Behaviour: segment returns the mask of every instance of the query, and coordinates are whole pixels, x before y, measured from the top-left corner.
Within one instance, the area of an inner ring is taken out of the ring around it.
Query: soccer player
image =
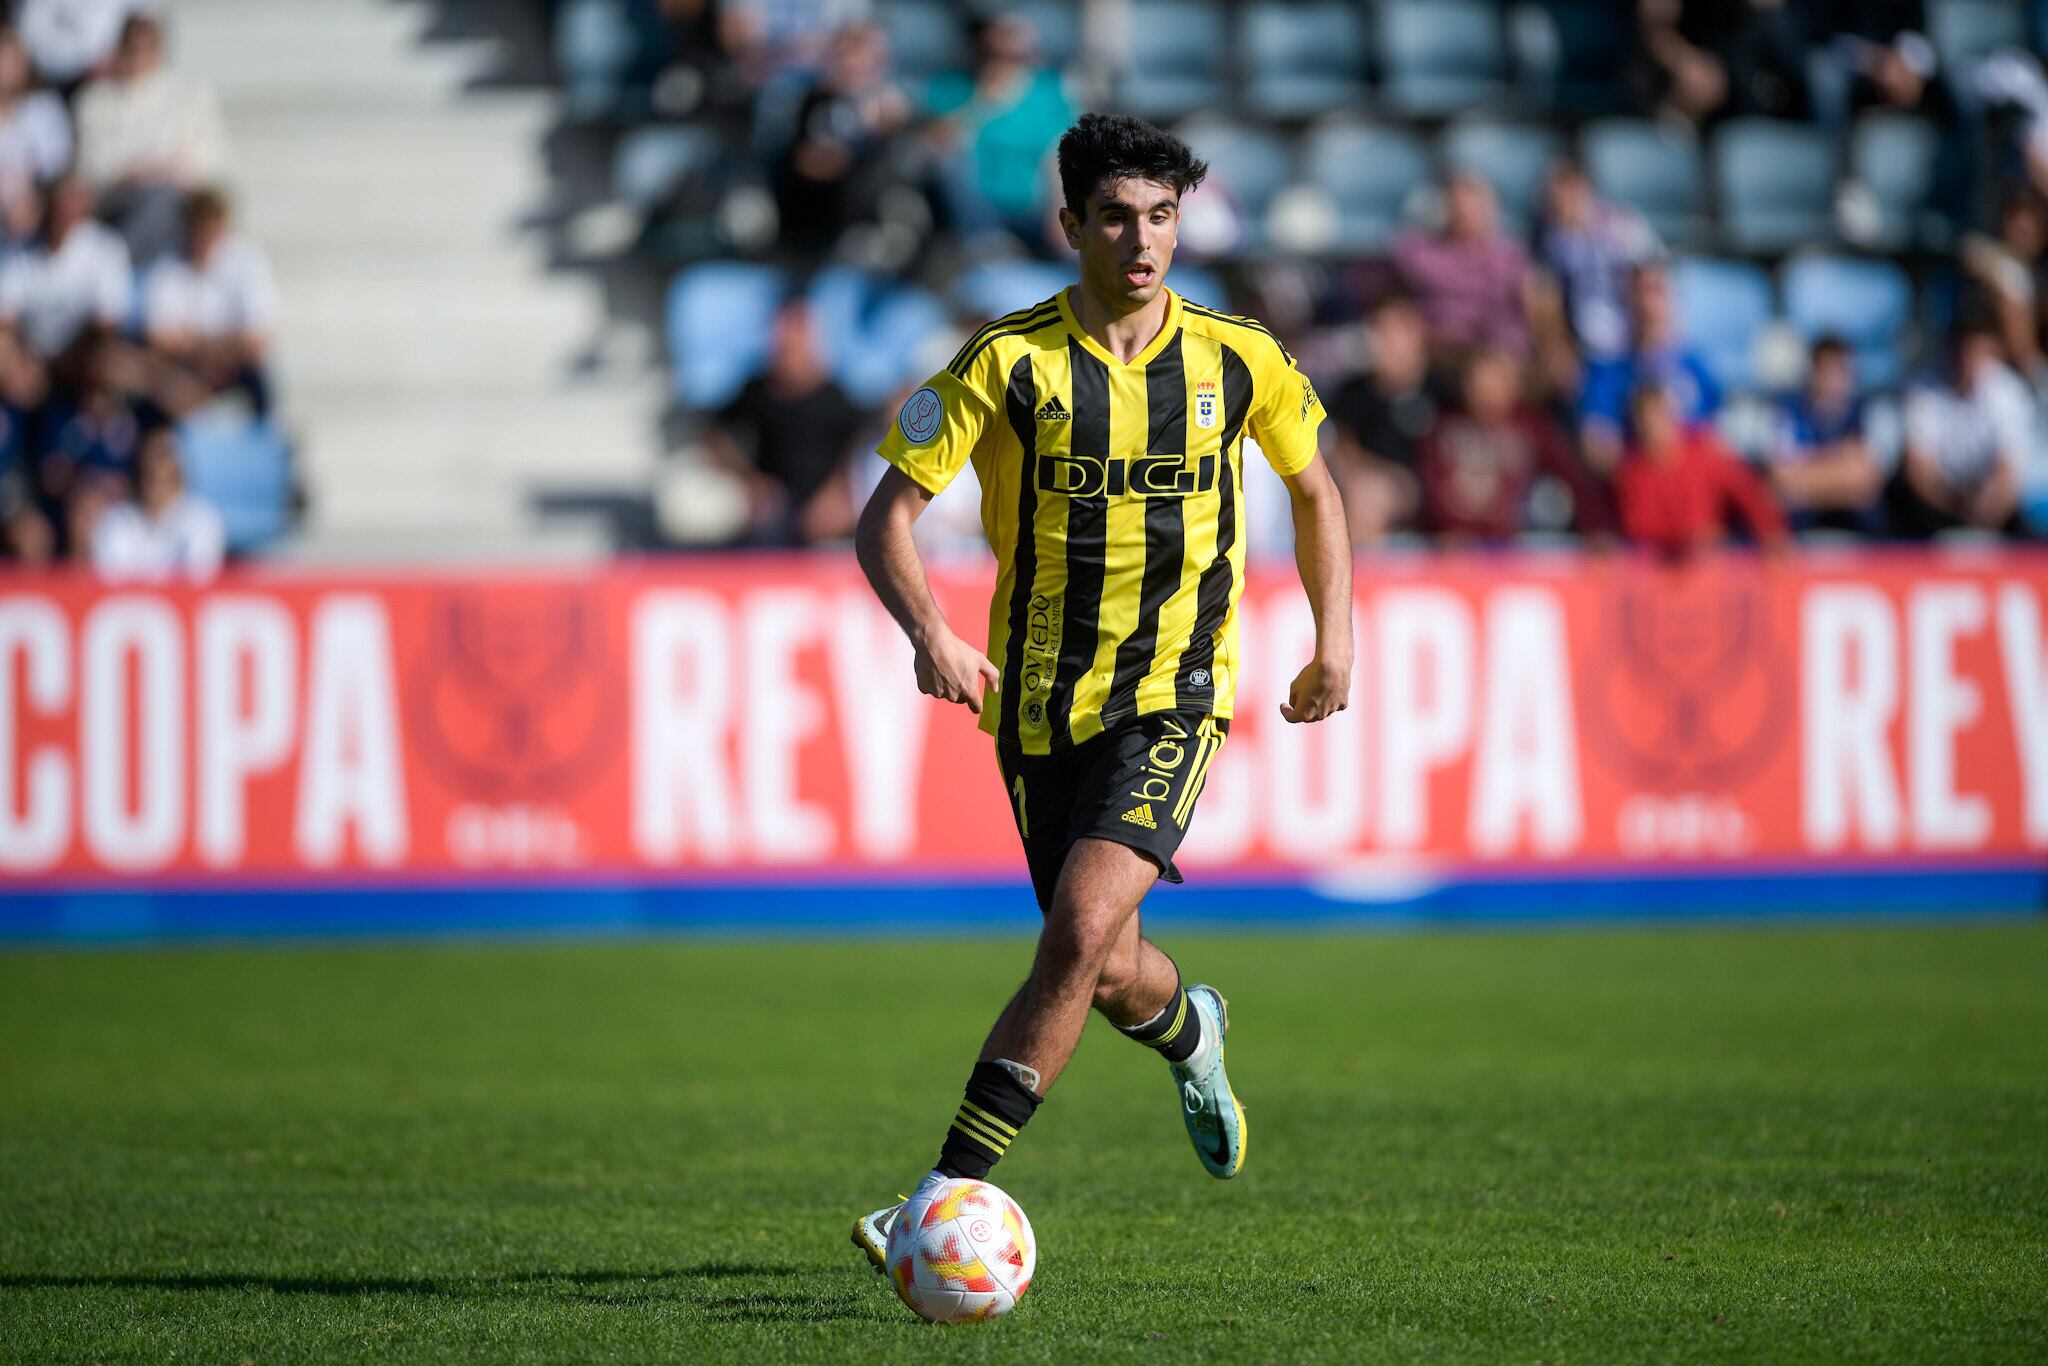
[[[1323,406],[1289,354],[1263,325],[1188,303],[1166,287],[1183,197],[1207,171],[1182,141],[1136,118],[1087,114],[1058,146],[1065,237],[1079,255],[1079,281],[1053,298],[990,323],[905,403],[880,449],[889,467],[860,518],[856,550],[875,592],[912,640],[920,691],[971,708],[991,736],[1044,923],[1029,976],[994,1023],[928,1181],[985,1177],[1024,1127],[1071,1057],[1091,1006],[1171,1065],[1177,1102],[1199,1159],[1214,1177],[1234,1177],[1245,1156],[1245,1118],[1223,1070],[1226,1001],[1212,986],[1184,986],[1174,961],[1140,933],[1139,906],[1154,880],[1182,881],[1173,861],[1230,718],[1239,667],[1234,616],[1245,562],[1241,453],[1248,435],[1290,488],[1298,566],[1316,620],[1316,656],[1295,676],[1281,714],[1288,723],[1312,723],[1345,708],[1352,666],[1350,552],[1338,490],[1316,451]],[[936,605],[910,533],[923,508],[971,460],[980,479],[984,528],[1000,565],[985,653],[955,634]],[[896,1205],[858,1219],[853,1239],[879,1269]]]

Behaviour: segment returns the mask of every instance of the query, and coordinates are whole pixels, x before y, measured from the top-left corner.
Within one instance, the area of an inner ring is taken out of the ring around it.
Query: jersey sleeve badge
[[[912,445],[922,446],[933,440],[940,430],[944,409],[943,399],[934,387],[927,385],[918,389],[905,400],[898,417],[898,425],[905,439]]]

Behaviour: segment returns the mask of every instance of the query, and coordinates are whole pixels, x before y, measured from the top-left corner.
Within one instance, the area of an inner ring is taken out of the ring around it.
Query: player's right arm
[[[966,704],[978,716],[986,692],[999,688],[1001,673],[985,654],[953,633],[932,593],[926,571],[912,536],[912,528],[930,501],[959,472],[988,423],[987,406],[950,374],[942,374],[910,396],[878,452],[890,465],[861,514],[855,536],[856,555],[875,593],[914,645],[916,678],[920,691],[941,700]]]

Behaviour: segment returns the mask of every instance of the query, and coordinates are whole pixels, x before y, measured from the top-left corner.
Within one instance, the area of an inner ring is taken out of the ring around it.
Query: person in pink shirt
[[[1436,233],[1409,232],[1395,241],[1391,262],[1405,289],[1414,297],[1428,327],[1437,364],[1451,369],[1474,347],[1498,348],[1519,359],[1528,355],[1531,339],[1524,306],[1529,262],[1524,248],[1500,230],[1494,192],[1484,178],[1456,171],[1443,182],[1443,227]]]

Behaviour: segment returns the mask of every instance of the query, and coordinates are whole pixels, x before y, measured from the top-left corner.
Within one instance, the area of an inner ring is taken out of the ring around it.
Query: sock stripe
[[[981,1120],[998,1133],[1013,1138],[1017,1136],[1019,1130],[1014,1126],[969,1100],[963,1100],[962,1109]]]
[[[999,1156],[1005,1152],[1010,1140],[1004,1137],[977,1120],[963,1108],[954,1118],[953,1127],[988,1146]]]
[[[1164,1033],[1155,1039],[1147,1041],[1148,1045],[1155,1048],[1163,1048],[1171,1044],[1181,1031],[1185,1023],[1188,1007],[1188,998],[1183,990],[1177,993],[1177,1009],[1173,1020]]]

